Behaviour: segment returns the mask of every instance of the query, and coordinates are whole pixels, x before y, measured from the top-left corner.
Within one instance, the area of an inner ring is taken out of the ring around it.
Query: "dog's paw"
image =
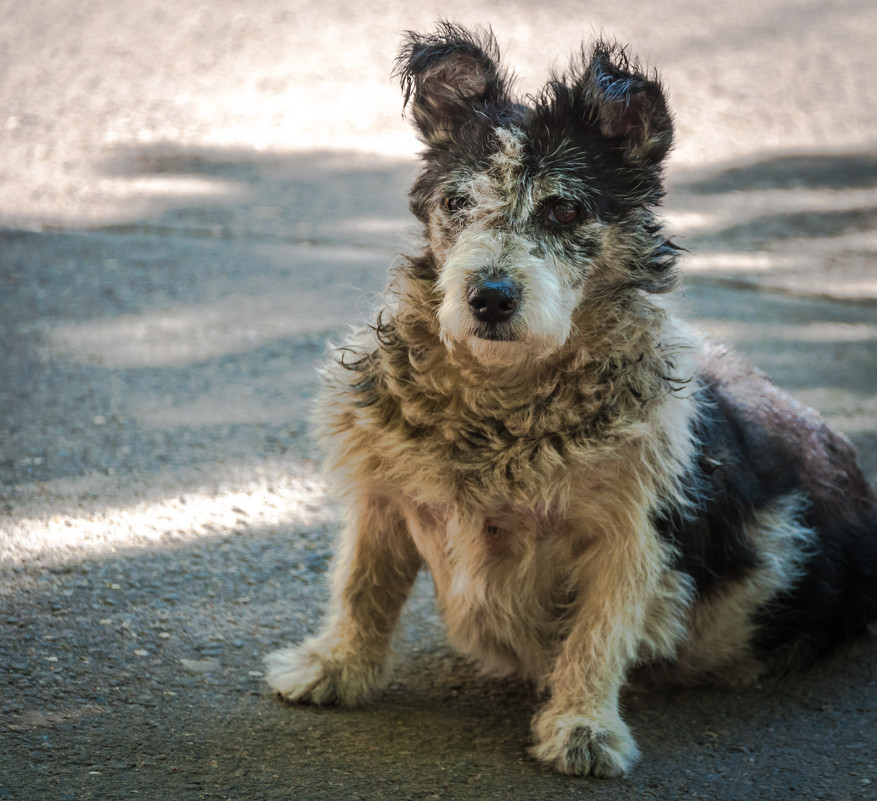
[[[315,642],[306,642],[299,646],[283,649],[269,654],[266,660],[268,671],[265,681],[284,699],[293,703],[309,703],[317,705],[336,704],[352,707],[362,704],[382,681],[384,676],[383,666],[359,660],[354,657],[343,658],[329,651],[322,650]]]
[[[534,719],[533,730],[536,743],[531,749],[531,755],[564,774],[610,778],[624,775],[638,758],[638,750],[625,724],[617,717],[609,722],[569,714],[561,716],[543,712]]]

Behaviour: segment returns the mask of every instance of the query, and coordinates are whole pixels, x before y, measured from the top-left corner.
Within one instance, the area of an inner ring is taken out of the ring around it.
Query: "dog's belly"
[[[412,536],[432,574],[437,598],[453,646],[477,658],[488,672],[500,675],[516,673],[534,681],[547,675],[558,644],[568,630],[572,591],[568,567],[572,562],[569,537],[563,536],[563,522],[547,515],[504,507],[487,514],[462,514],[457,510],[420,507],[408,511],[408,525]]]

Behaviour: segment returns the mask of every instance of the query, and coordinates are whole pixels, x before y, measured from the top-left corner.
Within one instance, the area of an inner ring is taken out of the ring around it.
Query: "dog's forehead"
[[[518,126],[494,128],[491,138],[491,148],[477,168],[465,170],[460,177],[460,188],[466,192],[479,210],[485,213],[496,213],[511,217],[526,217],[547,198],[575,196],[582,192],[589,179],[588,166],[581,153],[564,153],[564,148],[558,148],[552,155],[538,152],[526,130]]]

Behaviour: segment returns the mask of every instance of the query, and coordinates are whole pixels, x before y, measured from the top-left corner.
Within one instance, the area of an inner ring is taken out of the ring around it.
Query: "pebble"
[[[202,659],[198,660],[186,659],[181,659],[180,663],[185,669],[195,673],[207,673],[221,670],[221,665],[216,659]]]

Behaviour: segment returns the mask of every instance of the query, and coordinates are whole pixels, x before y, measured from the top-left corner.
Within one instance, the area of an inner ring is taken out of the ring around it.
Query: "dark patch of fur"
[[[700,455],[687,483],[691,504],[687,512],[667,511],[655,521],[658,531],[676,545],[680,554],[678,567],[693,577],[700,597],[713,595],[726,582],[744,578],[759,562],[759,555],[746,537],[746,525],[759,509],[798,493],[806,500],[799,523],[818,534],[807,560],[805,576],[759,611],[755,619],[756,635],[752,646],[761,658],[778,671],[804,666],[846,639],[861,633],[877,615],[877,500],[864,478],[851,445],[813,412],[799,405],[735,353],[717,349],[701,373],[701,414],[694,427]]]
[[[748,366],[741,358],[725,352],[717,363],[716,384],[724,395],[726,407],[742,431],[746,458],[755,468],[764,493],[777,497],[793,492],[802,492],[808,503],[802,512],[802,523],[818,533],[803,578],[765,606],[756,617],[757,633],[752,647],[777,670],[788,670],[808,664],[841,642],[863,632],[869,622],[877,618],[877,501],[858,464],[854,448],[843,436],[832,430],[818,414],[804,407],[773,386],[764,374]]]
[[[478,117],[488,119],[495,125],[507,124],[512,106],[508,98],[509,78],[499,66],[499,51],[491,30],[474,32],[448,22],[441,22],[434,34],[408,33],[406,45],[397,57],[395,73],[402,83],[405,105],[411,104],[415,122],[424,142],[436,149],[447,147]]]
[[[819,540],[807,566],[807,572],[801,581],[771,601],[756,616],[757,631],[752,646],[773,671],[782,673],[805,666],[823,656],[840,644],[863,633],[871,622],[877,619],[877,538],[873,535],[877,529],[877,504],[872,501],[870,510],[857,516],[849,515],[819,528]]]
[[[763,488],[747,463],[741,442],[741,433],[724,412],[713,387],[703,383],[698,394],[700,411],[694,425],[694,435],[698,448],[697,459],[682,484],[687,503],[686,508],[665,510],[653,521],[659,534],[673,543],[679,554],[678,567],[693,578],[698,596],[702,598],[713,595],[725,582],[742,578],[759,563],[754,547],[743,535],[745,525],[767,499]]]

